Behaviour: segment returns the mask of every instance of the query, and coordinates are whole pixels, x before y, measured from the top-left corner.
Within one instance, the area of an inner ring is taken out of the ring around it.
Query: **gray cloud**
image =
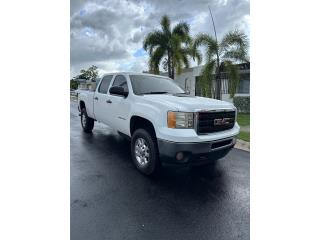
[[[147,33],[159,27],[159,22],[163,14],[168,14],[173,24],[181,21],[186,21],[190,23],[192,36],[200,32],[206,32],[212,34],[213,30],[208,8],[209,4],[213,12],[217,29],[218,37],[222,37],[224,33],[237,27],[244,30],[249,35],[249,1],[245,0],[167,0],[154,0],[150,1],[144,0],[71,0],[71,20],[70,24],[71,34],[71,76],[77,74],[81,68],[86,68],[93,64],[97,65],[103,71],[115,71],[128,70],[141,71],[147,69],[147,56],[141,56],[133,57],[134,53],[142,47],[142,42]]]
[[[113,45],[109,45],[103,40],[100,45],[95,39],[91,40],[83,39],[81,40],[75,40],[71,46],[71,62],[75,63],[92,62],[98,62],[108,60],[115,60],[125,58],[131,55],[124,49],[123,49],[121,44],[113,40]]]

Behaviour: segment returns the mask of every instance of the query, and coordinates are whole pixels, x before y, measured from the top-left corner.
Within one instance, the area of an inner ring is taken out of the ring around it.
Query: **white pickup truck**
[[[145,174],[150,175],[156,172],[163,165],[203,165],[213,163],[227,154],[233,147],[235,143],[235,137],[239,132],[239,126],[236,121],[237,111],[233,104],[227,102],[201,97],[191,96],[185,93],[171,78],[148,74],[122,72],[124,73],[113,73],[104,75],[98,84],[95,91],[80,91],[78,97],[78,108],[80,112],[82,128],[86,133],[90,133],[94,127],[94,121],[99,121],[111,127],[131,139],[131,153],[133,161],[138,170]]]

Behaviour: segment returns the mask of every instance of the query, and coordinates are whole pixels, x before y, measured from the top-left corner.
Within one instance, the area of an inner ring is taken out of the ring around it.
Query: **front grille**
[[[198,121],[197,130],[198,134],[203,134],[217,132],[226,130],[231,129],[234,127],[235,121],[235,111],[229,111],[227,112],[199,112],[198,115]]]

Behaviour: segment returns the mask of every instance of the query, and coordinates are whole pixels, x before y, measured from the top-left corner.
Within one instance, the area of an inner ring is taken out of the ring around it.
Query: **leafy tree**
[[[70,89],[73,90],[77,89],[78,87],[78,82],[73,79],[71,79],[70,82]]]
[[[93,65],[86,70],[84,69],[80,70],[80,76],[79,74],[76,78],[80,79],[84,79],[93,81],[97,78],[98,74],[97,66]]]
[[[147,52],[148,50],[150,56],[149,63],[149,69],[153,72],[157,74],[159,73],[159,65],[162,63],[163,68],[168,71],[168,74],[170,78],[174,79],[175,71],[176,69],[178,74],[180,74],[183,66],[185,67],[189,67],[189,56],[193,56],[195,58],[201,57],[198,50],[192,48],[192,40],[189,34],[189,25],[185,22],[181,22],[179,23],[171,29],[171,23],[169,17],[166,15],[164,15],[161,20],[161,30],[156,30],[148,34],[144,40],[143,47]]]
[[[218,42],[208,34],[198,34],[195,39],[193,45],[193,52],[195,53],[199,46],[204,46],[205,50],[206,62],[202,70],[200,80],[203,89],[202,89],[205,96],[211,97],[213,92],[216,99],[221,99],[221,83],[220,72],[223,70],[227,72],[229,77],[229,94],[233,98],[239,83],[239,73],[238,68],[236,64],[243,62],[248,62],[248,51],[249,41],[247,36],[243,32],[236,29],[227,33],[220,42]],[[215,76],[215,87],[212,83],[213,81],[212,76],[214,69],[216,73]],[[218,67],[217,60],[219,56],[219,65]]]

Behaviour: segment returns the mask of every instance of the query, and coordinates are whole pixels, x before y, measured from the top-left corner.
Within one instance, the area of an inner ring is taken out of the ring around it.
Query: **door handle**
[[[106,102],[111,104],[112,102],[110,99],[106,101]]]
[[[98,100],[98,97],[94,97],[94,100]]]

